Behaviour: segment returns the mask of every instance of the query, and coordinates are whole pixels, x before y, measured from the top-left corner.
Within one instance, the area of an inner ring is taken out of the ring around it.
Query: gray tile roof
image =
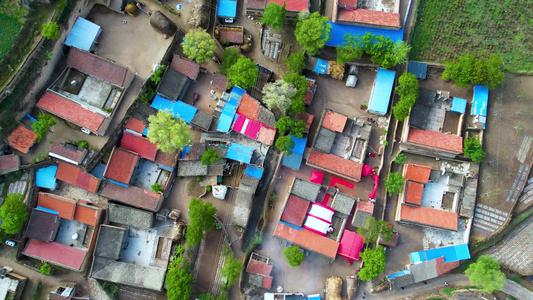
[[[254,194],[240,187],[236,197],[236,200],[232,217],[232,223],[238,226],[245,228],[248,222],[249,217],[251,212],[252,203],[253,203]]]
[[[401,276],[398,276],[387,280],[390,282],[391,288],[391,289],[396,290],[409,285],[414,284],[414,278],[412,273],[408,273]]]
[[[474,216],[475,203],[476,199],[478,182],[478,179],[468,179],[466,181],[463,195],[460,207],[460,216],[470,218]]]
[[[315,141],[314,148],[324,153],[330,153],[336,136],[336,133],[324,127],[320,127],[317,137]]]
[[[257,187],[260,181],[260,179],[250,176],[245,174],[242,179],[241,183],[241,187],[243,185],[248,187],[252,187],[254,190],[258,188]]]
[[[160,83],[157,89],[157,92],[169,98],[174,100],[178,100],[185,92],[189,86],[190,82],[187,76],[180,73],[170,68],[167,68],[164,74],[161,79]]]
[[[166,272],[166,268],[160,268],[149,266],[143,266],[121,261],[117,261],[103,257],[96,257],[93,262],[93,268],[90,277],[96,279],[142,288],[159,291],[162,290]]]
[[[98,233],[98,237],[96,246],[94,252],[94,257],[104,257],[116,260],[120,259],[120,254],[123,243],[125,237],[126,229],[124,228],[107,225],[101,225]]]
[[[292,188],[290,193],[295,195],[303,199],[308,201],[315,202],[320,192],[321,186],[317,184],[307,181],[303,180],[299,178],[295,178]]]
[[[434,259],[433,260],[421,262],[422,263],[412,264],[408,267],[413,275],[414,281],[415,282],[419,282],[433,278],[438,277],[437,268],[437,261],[438,260]]]
[[[356,199],[348,195],[341,193],[337,193],[333,200],[331,207],[332,208],[336,211],[345,215],[349,215],[351,212],[355,204],[356,200]]]
[[[178,163],[177,172],[177,176],[182,176],[186,177],[191,176],[203,176],[208,175],[208,166],[202,165],[200,160],[190,161],[180,160]]]
[[[198,110],[194,116],[191,122],[192,125],[196,126],[205,131],[209,130],[209,128],[213,120],[213,116],[202,111]]]
[[[371,213],[359,210],[356,210],[355,214],[352,221],[352,226],[357,227],[363,227],[365,224],[366,220],[370,218],[372,215]]]
[[[274,128],[275,126],[276,120],[274,114],[269,110],[268,109],[261,106],[261,108],[258,115],[258,121],[263,123],[269,126]]]
[[[152,227],[153,219],[153,214],[147,211],[134,208],[117,204],[110,203],[108,208],[109,216],[109,222],[115,223],[126,226],[131,227],[142,229],[149,229]]]

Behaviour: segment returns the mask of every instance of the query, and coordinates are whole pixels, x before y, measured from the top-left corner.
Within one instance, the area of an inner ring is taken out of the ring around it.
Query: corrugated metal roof
[[[461,245],[456,245],[445,247],[416,252],[410,253],[412,263],[434,260],[440,257],[444,257],[444,263],[452,262],[460,260],[469,259],[471,256],[468,248],[468,244],[459,244]]]
[[[226,158],[229,159],[235,160],[243,163],[250,164],[254,149],[250,147],[242,145],[235,143],[231,143],[228,149],[227,153]]]
[[[466,110],[467,100],[465,99],[455,97],[452,100],[451,112],[463,113],[465,113]]]
[[[305,138],[300,138],[296,137],[291,134],[288,135],[291,136],[291,137],[294,143],[294,147],[291,148],[293,149],[288,149],[294,154],[296,154],[303,155],[307,143],[307,139]]]
[[[487,114],[487,105],[488,101],[489,91],[488,87],[484,86],[476,85],[474,88],[473,102],[471,110],[471,115],[479,115],[486,116]]]
[[[246,93],[246,90],[238,86],[234,86],[231,91],[230,93],[231,97],[232,97],[236,98],[237,102],[238,102],[241,97]],[[233,104],[237,105],[237,103],[235,103]],[[231,100],[227,102],[229,102],[232,100],[230,99]]]
[[[217,131],[228,132],[229,132],[230,129],[237,109],[237,105],[229,102],[236,99],[232,97],[231,97],[229,101],[227,102],[226,103],[223,109],[219,118],[219,122],[217,126]],[[236,100],[236,101],[238,105],[238,100]]]
[[[417,76],[415,77],[421,79],[426,79],[427,71],[427,63],[418,62],[412,61],[408,61],[408,72],[413,74]]]
[[[300,154],[293,153],[289,155],[285,154],[282,160],[281,164],[284,166],[291,168],[295,170],[299,170],[300,169],[303,158],[304,157]]]
[[[177,118],[182,120],[188,124],[192,121],[198,109],[181,101],[171,101],[164,98],[158,95],[156,95],[151,105],[155,109],[164,111],[169,110],[172,115]]]
[[[101,27],[81,17],[78,17],[67,38],[64,45],[75,47],[86,51],[90,51],[91,47],[101,31]]]
[[[317,62],[314,68],[314,72],[320,74],[329,74],[328,67],[329,69],[329,62],[321,59],[317,59]]]
[[[383,115],[387,113],[388,108],[394,83],[396,71],[392,71],[381,68],[379,68],[376,77],[368,109],[369,112],[381,115]]]
[[[237,1],[227,0],[218,0],[218,7],[217,16],[220,17],[228,17],[232,18],[236,17]]]
[[[52,190],[56,188],[57,184],[55,176],[57,171],[58,167],[57,165],[52,165],[47,167],[39,169],[36,173],[36,186],[44,188],[52,189]]]
[[[343,44],[345,40],[344,38],[345,34],[351,34],[356,35],[363,36],[367,33],[373,34],[378,36],[382,36],[390,38],[395,43],[403,40],[403,29],[397,30],[386,29],[370,27],[357,26],[353,25],[339,24],[331,22],[328,22],[332,27],[330,40],[326,42],[326,45],[335,47]]]
[[[263,174],[264,170],[253,166],[247,166],[245,170],[245,174],[253,177],[258,179],[262,179],[261,178]]]

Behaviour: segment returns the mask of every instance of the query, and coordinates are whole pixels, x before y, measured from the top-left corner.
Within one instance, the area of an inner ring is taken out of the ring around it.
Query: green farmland
[[[505,69],[512,72],[533,72],[533,14],[533,1],[529,0],[420,0],[417,20],[412,41],[411,60],[443,62],[456,59],[463,54],[492,53],[498,54],[502,59]]]
[[[0,14],[0,60],[5,57],[5,56],[10,49],[12,45],[15,41],[17,37],[19,32],[20,26],[16,18],[8,16],[4,14]]]

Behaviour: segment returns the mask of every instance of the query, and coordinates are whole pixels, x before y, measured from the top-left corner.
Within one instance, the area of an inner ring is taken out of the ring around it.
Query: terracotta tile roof
[[[344,21],[374,25],[390,27],[399,28],[401,27],[400,22],[400,16],[398,13],[378,11],[371,10],[365,9],[361,9],[349,10],[339,7],[337,14],[337,20]]]
[[[78,148],[77,150],[73,150],[60,143],[56,142],[53,142],[50,150],[49,153],[50,156],[65,160],[70,160],[70,162],[78,164],[81,164],[87,152],[87,150],[83,148]]]
[[[379,244],[387,246],[389,246],[393,247],[397,246],[399,239],[399,234],[397,234],[393,233],[390,241],[388,242],[383,242],[382,236],[381,238],[380,236],[380,240]]]
[[[424,186],[424,184],[411,181],[408,181],[407,186],[405,201],[407,203],[417,205],[421,205],[422,197]]]
[[[8,154],[10,155],[1,155],[0,158],[0,175],[9,173],[9,172],[18,170],[18,169],[20,165],[20,159],[18,155],[12,154]]]
[[[255,260],[251,258],[250,258],[249,262],[247,266],[246,271],[247,273],[263,275],[264,276],[268,276],[272,273],[273,265],[267,264],[263,262]]]
[[[174,54],[171,62],[170,67],[171,68],[176,71],[185,75],[192,80],[196,80],[198,77],[200,71],[200,67],[198,63],[195,62],[182,57],[176,54]]]
[[[274,138],[276,134],[276,130],[262,125],[257,136],[257,141],[267,145],[272,145],[274,141]]]
[[[40,192],[38,195],[38,201],[37,206],[38,206],[53,210],[58,212],[59,217],[73,221],[76,208],[76,203],[75,201],[52,194]]]
[[[304,99],[304,104],[307,105],[311,105],[314,97],[314,93],[308,92],[307,92]]]
[[[462,137],[445,133],[438,132],[434,131],[417,129],[412,127],[409,130],[408,136],[406,142],[425,147],[437,149],[438,150],[456,154],[461,154],[463,151],[463,141]]]
[[[451,262],[446,263],[444,259],[444,257],[440,257],[436,259],[436,267],[437,275],[440,276],[460,266],[460,262],[459,260]]]
[[[222,42],[223,41],[236,44],[243,44],[244,42],[244,32],[243,28],[231,27],[219,27],[219,35],[218,39]]]
[[[297,120],[301,120],[305,122],[306,122],[306,131],[309,132],[311,126],[315,116],[309,113],[305,112],[295,116],[296,121]]]
[[[268,289],[270,289],[272,287],[273,277],[269,276],[265,276],[264,278],[263,276],[263,288]]]
[[[176,166],[178,158],[178,153],[176,152],[164,152],[160,150],[158,150],[154,161],[165,166],[167,166],[173,168]]]
[[[128,121],[125,126],[126,129],[129,129],[135,132],[140,133],[142,134],[146,126],[144,122],[135,118],[131,117]]]
[[[263,10],[265,6],[265,0],[247,0],[247,3],[246,8],[251,9],[258,9]]]
[[[309,1],[307,0],[267,0],[267,4],[274,2],[277,3],[281,6],[285,3],[286,5],[286,10],[289,11],[299,11],[297,12],[303,11],[307,11],[309,7]]]
[[[78,70],[89,75],[99,78],[121,87],[125,87],[125,82],[128,71],[128,68],[119,65],[109,60],[91,53],[75,48],[71,48],[67,60],[67,66]]]
[[[344,5],[356,8],[357,6],[357,2],[359,1],[355,0],[339,0],[338,3]]]
[[[91,175],[83,170],[77,167],[63,162],[58,163],[58,168],[55,177],[59,180],[67,183],[84,189],[92,193],[96,193],[99,185],[99,180],[95,177]]]
[[[259,117],[260,107],[261,109],[259,102],[251,97],[248,93],[245,93],[242,97],[237,112],[238,113],[245,116],[246,117],[255,121],[257,121],[258,115]]]
[[[159,210],[162,199],[161,194],[154,193],[132,185],[125,187],[109,182],[107,182],[101,190],[99,195],[136,207],[155,212]]]
[[[228,83],[229,81],[226,75],[222,74],[217,72],[217,73],[214,74],[212,82],[212,86],[220,90],[225,91]]]
[[[367,212],[371,214],[372,216],[374,209],[374,204],[371,202],[359,201],[357,204],[357,210]]]
[[[120,148],[114,147],[104,172],[104,177],[114,180],[121,183],[128,184],[130,181],[136,166],[139,159],[138,155],[132,153]]]
[[[401,211],[400,220],[413,223],[446,229],[451,230],[457,230],[458,226],[458,217],[457,213],[441,210],[434,209],[425,207],[418,207],[402,204]]]
[[[15,130],[7,137],[7,143],[13,148],[21,152],[22,153],[27,154],[29,150],[36,140],[37,139],[37,135],[35,132],[20,124],[19,124]]]
[[[303,225],[311,202],[305,200],[296,196],[291,194],[288,200],[280,219],[281,221],[286,222],[299,227],[302,227]]]
[[[361,177],[363,164],[331,154],[323,153],[312,148],[310,154],[307,160],[307,164],[323,170],[352,181],[360,181]]]
[[[330,258],[335,259],[339,245],[339,243],[331,239],[312,232],[306,229],[299,230],[290,226],[284,224],[280,222],[278,222],[274,231],[274,235],[289,241],[304,248],[317,253],[321,254]]]
[[[428,183],[431,171],[431,167],[423,165],[413,164],[407,164],[406,169],[405,179],[408,180],[415,181],[421,183]]]
[[[38,258],[42,260],[65,266],[78,270],[82,268],[84,260],[88,253],[84,250],[53,242],[47,243],[32,239],[31,238],[24,252],[26,255]]]
[[[347,120],[347,117],[337,113],[329,110],[325,112],[325,117],[324,115],[322,126],[332,131],[341,132],[343,131]]]
[[[36,105],[41,108],[51,113],[78,125],[89,129],[94,132],[97,132],[100,127],[105,120],[105,116],[98,114],[87,109],[52,92],[46,92]]]
[[[120,147],[126,150],[136,153],[141,157],[150,161],[154,161],[156,156],[157,150],[157,145],[152,143],[147,139],[141,136],[136,135],[126,131],[124,131],[123,134]]]
[[[308,78],[307,79],[309,83],[307,90],[306,97],[305,95],[304,103],[307,105],[311,105],[311,104],[313,100],[316,89],[315,84],[316,86],[316,81]]]
[[[75,211],[74,220],[75,220],[81,223],[87,224],[87,225],[95,227],[98,223],[101,214],[101,210],[93,206],[89,206],[78,204]]]

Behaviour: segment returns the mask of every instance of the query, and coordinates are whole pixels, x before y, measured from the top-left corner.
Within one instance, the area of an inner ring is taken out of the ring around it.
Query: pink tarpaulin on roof
[[[342,236],[338,250],[338,254],[350,260],[359,260],[361,251],[364,245],[364,241],[362,237],[358,234],[354,232],[345,229]]]
[[[324,177],[324,173],[319,172],[315,171],[312,171],[310,178],[310,182],[316,183],[321,185]]]
[[[232,128],[234,131],[241,132],[241,131],[246,119],[244,116],[237,114],[237,117],[234,123]]]
[[[244,132],[245,135],[253,139],[257,139],[258,134],[261,128],[261,124],[262,123],[248,119],[248,123],[246,128]]]

